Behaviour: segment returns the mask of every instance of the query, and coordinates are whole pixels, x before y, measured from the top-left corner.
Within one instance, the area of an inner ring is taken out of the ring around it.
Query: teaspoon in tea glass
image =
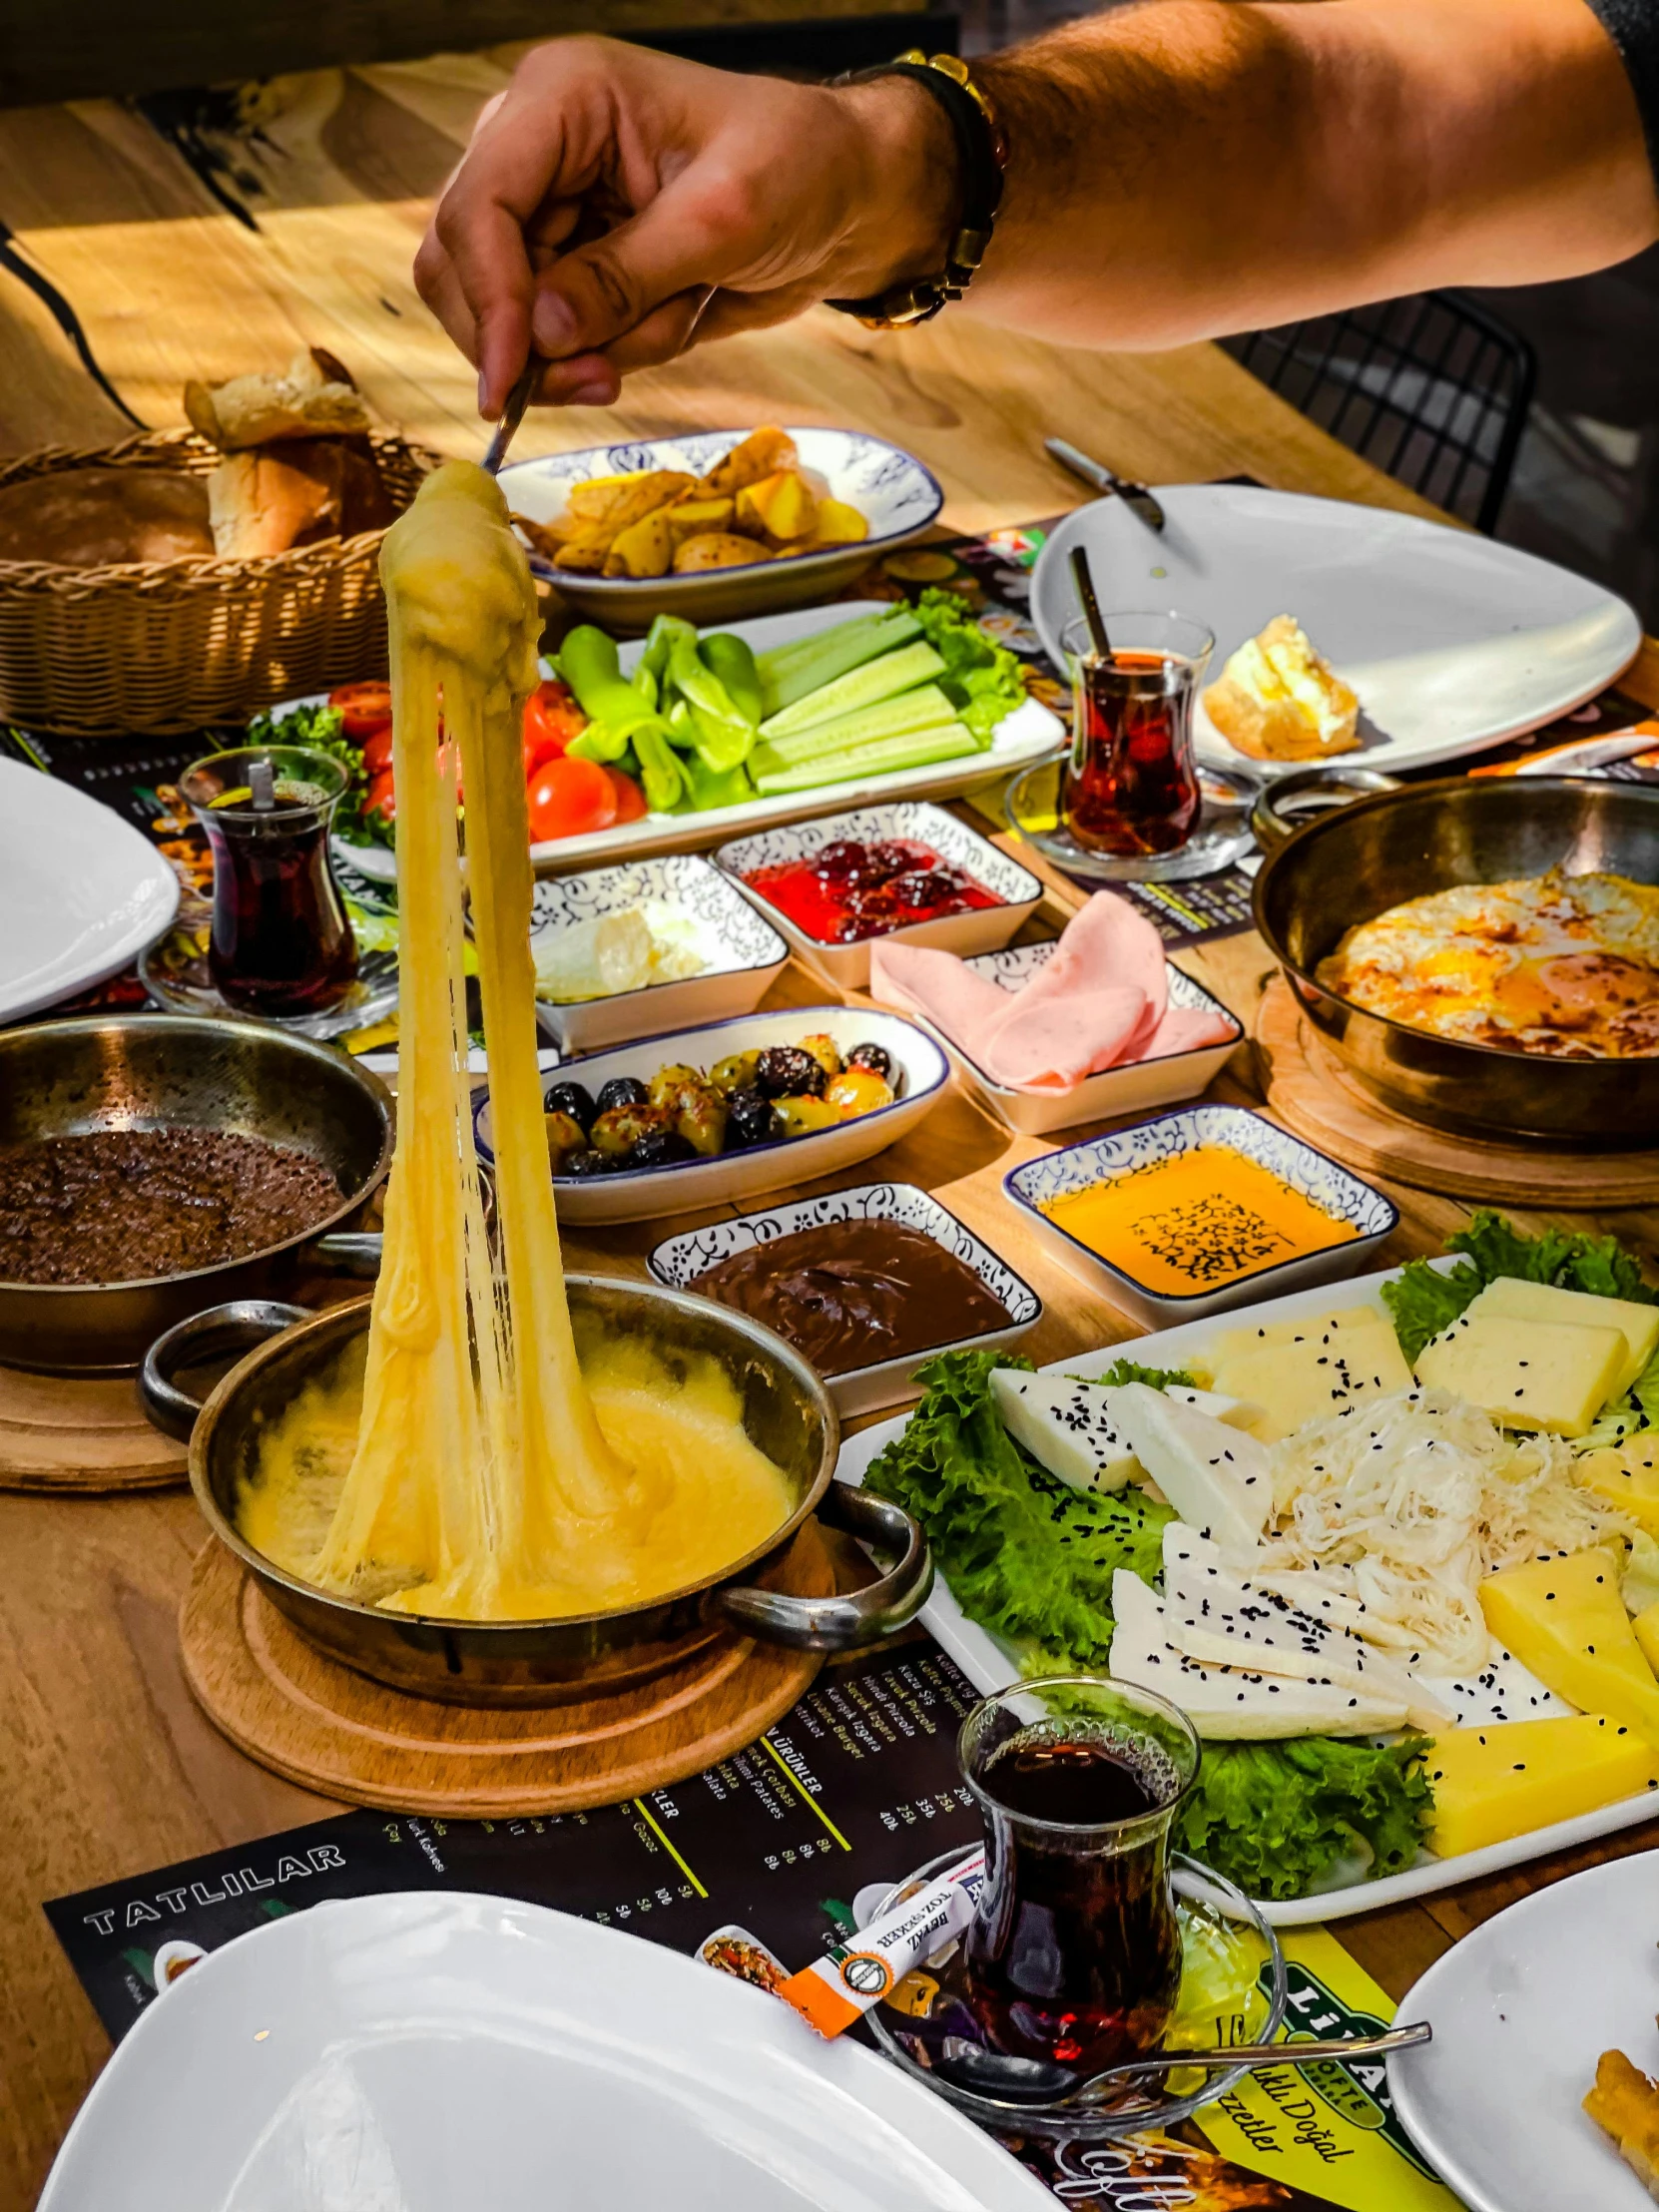
[[[1004,2054],[954,2039],[934,2062],[937,2071],[948,2081],[973,2092],[1021,2103],[1060,2105],[1096,2100],[1103,2090],[1191,2065],[1210,2071],[1239,2066],[1251,2068],[1357,2058],[1414,2046],[1431,2040],[1431,2025],[1423,2021],[1365,2037],[1239,2045],[1213,2050],[1172,2050],[1120,2063],[1080,2080],[1076,2070],[1051,2061]]]

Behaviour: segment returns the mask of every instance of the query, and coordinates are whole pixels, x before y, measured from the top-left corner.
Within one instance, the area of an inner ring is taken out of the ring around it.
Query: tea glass
[[[1083,849],[1127,858],[1170,853],[1184,846],[1199,822],[1202,800],[1192,738],[1193,710],[1216,640],[1202,624],[1173,613],[1122,612],[1104,617],[1111,650],[1105,657],[1096,652],[1088,625],[1078,618],[1062,632],[1062,649],[1073,683],[1072,743],[1061,773],[1060,815],[1071,836]]]

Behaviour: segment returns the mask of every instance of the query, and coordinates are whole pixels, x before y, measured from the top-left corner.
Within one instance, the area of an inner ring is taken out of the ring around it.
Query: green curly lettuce
[[[1071,1380],[1087,1380],[1105,1387],[1117,1387],[1132,1382],[1140,1382],[1160,1390],[1176,1387],[1195,1388],[1200,1387],[1193,1375],[1184,1370],[1169,1370],[1143,1366],[1121,1357],[1102,1375],[1096,1378],[1071,1378]]]
[[[1022,668],[1016,656],[989,638],[956,594],[933,587],[921,592],[912,610],[926,638],[946,664],[936,682],[957,709],[958,716],[983,746],[988,745],[996,726],[1027,697]]]
[[[1176,1816],[1174,1839],[1178,1848],[1216,1869],[1253,1897],[1276,1900],[1304,1896],[1340,1862],[1360,1852],[1369,1854],[1368,1878],[1399,1873],[1412,1864],[1426,1839],[1433,1801],[1420,1756],[1424,1739],[1406,1737],[1379,1749],[1361,1740],[1310,1737],[1206,1744],[1197,1782]]]
[[[944,1353],[917,1372],[926,1392],[903,1431],[870,1463],[864,1485],[901,1505],[921,1523],[945,1579],[966,1614],[1012,1644],[1041,1653],[1045,1663],[1105,1671],[1113,1627],[1110,1596],[1113,1570],[1128,1567],[1151,1581],[1160,1572],[1163,1528],[1175,1514],[1137,1488],[1118,1495],[1077,1492],[1052,1477],[1009,1436],[996,1410],[988,1377],[998,1366],[1031,1371],[1031,1362],[990,1353]]]

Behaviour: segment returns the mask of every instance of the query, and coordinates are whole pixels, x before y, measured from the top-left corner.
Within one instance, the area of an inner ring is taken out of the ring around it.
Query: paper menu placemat
[[[352,1812],[47,1904],[51,1924],[111,2035],[118,2040],[191,1959],[275,1918],[320,1902],[400,1890],[479,1891],[554,1907],[692,1952],[717,1927],[738,1925],[791,1965],[803,1964],[851,1926],[851,1902],[861,1889],[894,1882],[936,1853],[978,1841],[981,1824],[956,1767],[956,1729],[976,1698],[972,1687],[930,1638],[827,1667],[809,1694],[752,1748],[673,1788],[585,1814],[487,1824]],[[1310,2087],[1270,2073],[1174,2135],[1117,2146],[1009,2144],[1074,2212],[1451,2212],[1455,2201],[1418,2171],[1387,2109],[1380,2066],[1332,2067]],[[1289,1936],[1295,2020],[1389,2018],[1389,2003],[1323,1931]]]

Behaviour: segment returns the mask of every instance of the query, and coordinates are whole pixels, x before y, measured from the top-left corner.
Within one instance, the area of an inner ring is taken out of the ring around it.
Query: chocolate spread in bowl
[[[761,1321],[795,1347],[824,1376],[835,1376],[1008,1327],[1010,1312],[970,1268],[927,1234],[889,1220],[850,1219],[817,1226],[735,1253],[701,1275],[689,1288]]]
[[[342,1191],[327,1167],[304,1153],[246,1135],[193,1126],[156,1130],[105,1130],[0,1148],[0,1281],[49,1285],[121,1284],[175,1276],[247,1257],[284,1242],[336,1210]]]

